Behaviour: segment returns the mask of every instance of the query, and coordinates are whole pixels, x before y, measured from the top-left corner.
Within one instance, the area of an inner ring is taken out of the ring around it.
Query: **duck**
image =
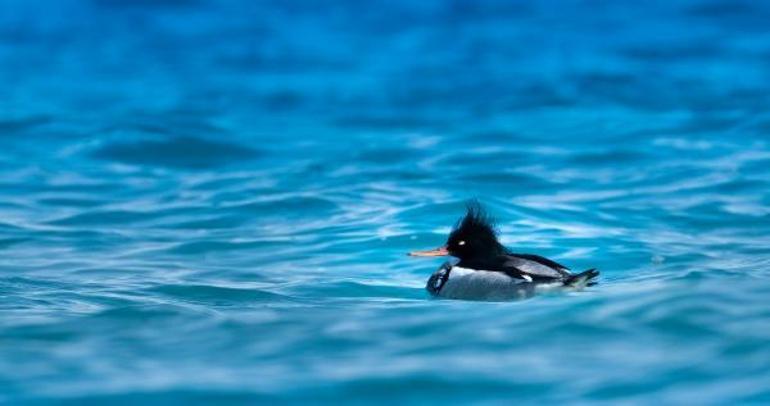
[[[513,252],[500,243],[494,220],[476,200],[467,204],[467,213],[455,225],[443,246],[430,250],[411,252],[407,255],[414,257],[453,257],[454,259],[443,263],[428,279],[426,289],[430,295],[441,298],[465,300],[508,300],[529,298],[540,292],[559,291],[577,291],[596,284],[600,273],[594,268],[578,273],[572,273],[569,268],[543,256]]]

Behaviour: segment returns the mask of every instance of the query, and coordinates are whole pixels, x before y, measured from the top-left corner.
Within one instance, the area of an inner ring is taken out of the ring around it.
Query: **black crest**
[[[468,202],[466,215],[456,224],[447,241],[447,247],[452,255],[461,258],[470,258],[478,256],[487,256],[500,254],[505,252],[505,248],[498,242],[497,235],[493,220],[476,200]]]
[[[489,216],[486,211],[478,201],[473,200],[466,203],[466,215],[456,223],[456,224],[452,232],[459,231],[470,234],[489,234],[497,236],[494,219]]]

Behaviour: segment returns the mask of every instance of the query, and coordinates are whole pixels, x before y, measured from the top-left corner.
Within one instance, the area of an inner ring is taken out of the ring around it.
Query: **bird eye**
[[[465,241],[463,240],[464,241],[460,241],[459,240],[458,245],[462,246],[465,245]]]

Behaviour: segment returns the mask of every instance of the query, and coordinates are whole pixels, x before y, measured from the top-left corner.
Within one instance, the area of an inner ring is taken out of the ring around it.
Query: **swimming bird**
[[[486,213],[480,203],[472,202],[468,204],[466,215],[456,224],[442,247],[432,250],[410,252],[409,256],[426,257],[451,256],[457,258],[458,262],[445,262],[428,280],[426,288],[431,295],[446,298],[472,300],[503,300],[529,297],[539,292],[553,290],[577,290],[596,284],[595,278],[600,274],[595,268],[574,274],[565,266],[542,256],[531,254],[513,253],[499,242],[493,220]]]

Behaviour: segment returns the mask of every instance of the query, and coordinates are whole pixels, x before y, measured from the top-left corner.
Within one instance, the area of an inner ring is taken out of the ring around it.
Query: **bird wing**
[[[513,268],[531,277],[547,279],[559,279],[570,275],[568,268],[553,261],[537,255],[529,254],[508,254],[504,263],[505,268]]]

